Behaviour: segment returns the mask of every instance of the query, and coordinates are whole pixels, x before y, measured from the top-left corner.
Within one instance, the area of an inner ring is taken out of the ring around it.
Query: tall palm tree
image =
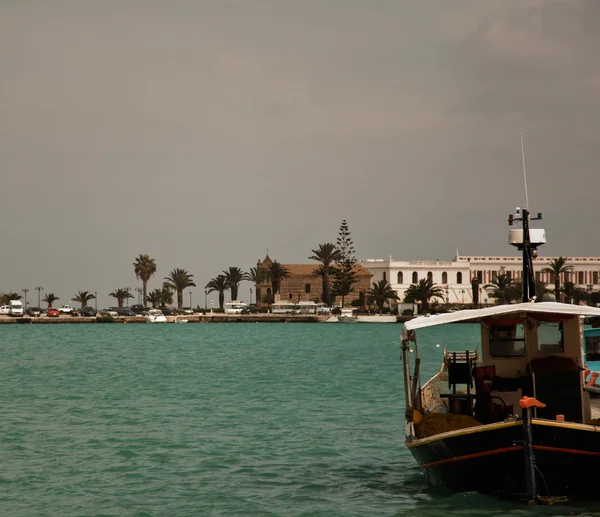
[[[565,297],[565,303],[570,303],[577,302],[588,299],[588,293],[584,289],[572,282],[568,281],[563,283],[563,285],[560,291]]]
[[[506,298],[509,304],[510,303],[514,302],[518,303],[522,301],[522,281],[513,281],[513,285],[506,290]],[[543,300],[543,295],[549,291],[546,287],[545,283],[539,280],[535,280],[535,291],[538,303]]]
[[[81,308],[85,308],[87,305],[88,301],[92,300],[96,297],[93,294],[87,291],[79,291],[77,295],[72,298],[71,297],[71,301],[81,303]]]
[[[181,310],[183,305],[183,290],[190,287],[197,287],[193,280],[193,274],[189,274],[188,271],[181,268],[176,268],[170,272],[168,276],[164,277],[165,283],[162,285],[176,291],[177,295],[177,302],[178,310]]]
[[[41,300],[45,303],[47,303],[48,308],[51,308],[54,302],[60,299],[60,298],[54,295],[54,293],[47,293],[49,294],[45,294],[45,297]]]
[[[322,277],[322,301],[329,306],[331,302],[330,275],[332,272],[334,263],[342,258],[342,254],[333,243],[326,243],[324,244],[320,244],[316,250],[311,250],[314,255],[308,256],[309,260],[313,260],[317,261],[321,264],[312,272],[312,277]]]
[[[273,261],[269,267],[265,271],[266,279],[270,281],[272,286],[272,295],[279,293],[281,282],[284,279],[292,277],[289,269],[284,266],[277,261]]]
[[[389,300],[399,300],[398,294],[396,292],[386,280],[381,280],[377,282],[374,282],[369,290],[369,297],[370,303],[375,303],[378,307],[380,314],[383,310],[384,304]]]
[[[208,293],[216,291],[219,293],[219,306],[222,310],[224,306],[224,295],[225,291],[229,289],[228,283],[225,275],[219,275],[212,279],[206,284],[205,289],[208,289]]]
[[[497,276],[496,280],[494,280],[489,284],[482,286],[486,289],[491,288],[493,289],[491,296],[495,298],[497,304],[504,304],[510,301],[511,295],[511,291],[509,290],[514,290],[514,284],[511,278],[506,275],[507,274],[502,273]]]
[[[7,292],[9,293],[5,293],[0,296],[0,305],[6,305],[12,300],[21,300],[22,296],[15,292]]]
[[[259,300],[262,300],[261,293],[262,295],[260,286],[266,279],[265,272],[264,268],[252,267],[246,275],[246,279],[255,285],[256,301],[257,305],[259,305]]]
[[[561,289],[560,291],[561,281],[561,274],[569,273],[574,270],[573,266],[567,265],[568,257],[561,257],[551,260],[546,264],[549,266],[541,270],[545,273],[549,273],[554,277],[555,291],[556,301],[560,301],[560,297]]]
[[[131,294],[129,288],[120,288],[108,294],[110,296],[116,298],[118,305],[119,309],[123,308],[124,302],[125,300],[135,298]]]
[[[236,267],[229,267],[229,270],[224,270],[223,273],[226,277],[229,288],[231,291],[231,300],[235,301],[237,300],[239,285],[241,282],[249,279],[247,273],[244,273],[240,268]]]
[[[143,285],[143,302],[146,306],[147,292],[147,284],[150,278],[155,274],[157,269],[155,260],[147,254],[140,254],[135,260],[132,265],[134,266],[134,271],[137,279],[142,281]]]
[[[427,312],[429,305],[429,300],[432,298],[439,298],[444,299],[444,292],[443,288],[433,283],[433,281],[429,279],[419,279],[417,283],[411,284],[405,293],[405,301],[408,302],[420,301],[422,304],[422,311]]]

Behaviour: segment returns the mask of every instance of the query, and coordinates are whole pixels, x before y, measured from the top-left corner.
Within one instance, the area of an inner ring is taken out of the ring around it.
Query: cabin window
[[[387,280],[387,276],[386,272],[383,272],[383,281],[386,282]]]
[[[431,281],[432,283],[433,281],[433,275],[431,271],[430,270],[427,274],[427,280]]]
[[[412,275],[412,283],[414,284],[418,283],[418,274],[415,270]]]
[[[457,275],[456,283],[458,284],[462,284],[462,272],[458,272]]]
[[[502,326],[490,326],[489,335],[489,341],[490,355],[493,357],[521,357],[525,356],[526,351],[524,333],[524,329],[522,324]]]
[[[447,272],[443,272],[442,275],[442,284],[447,284],[448,282],[448,276]]]
[[[561,323],[552,324],[548,323],[542,323],[538,328],[538,349],[544,353],[560,353],[564,352],[563,329],[563,324]]]
[[[311,286],[308,282],[306,285],[305,283],[305,293],[310,293],[311,291]]]
[[[398,272],[397,275],[397,283],[399,284],[403,284],[403,274],[402,272]]]
[[[593,361],[600,361],[600,335],[596,336],[587,336],[585,339],[586,359],[588,362]]]

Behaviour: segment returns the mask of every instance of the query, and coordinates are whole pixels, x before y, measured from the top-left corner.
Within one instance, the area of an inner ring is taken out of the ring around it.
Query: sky
[[[42,286],[65,302],[80,289],[99,293],[98,307],[116,304],[107,294],[118,287],[138,287],[131,263],[140,252],[155,257],[159,271],[148,287],[155,289],[175,266],[194,274],[193,305],[204,305],[203,286],[231,265],[247,270],[267,253],[280,263],[305,263],[320,243],[335,242],[341,221],[347,219],[358,258],[451,259],[455,254],[508,255],[506,216],[524,202],[520,133],[524,135],[530,209],[543,214],[548,240],[539,255],[597,256],[600,136],[600,3],[596,0],[295,0],[0,0],[0,292]],[[240,298],[249,298],[247,285],[241,288]]]

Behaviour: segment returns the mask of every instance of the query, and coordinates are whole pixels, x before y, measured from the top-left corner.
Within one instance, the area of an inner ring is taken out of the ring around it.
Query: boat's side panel
[[[520,426],[494,428],[483,432],[461,434],[427,442],[410,444],[409,448],[432,485],[460,491],[476,491],[484,493],[500,493],[519,496],[525,492],[525,472],[522,430]],[[578,496],[594,499],[600,498],[597,481],[594,474],[600,469],[600,434],[593,427],[535,420],[533,426],[533,433],[536,464],[540,474],[537,478],[539,495],[557,495]]]

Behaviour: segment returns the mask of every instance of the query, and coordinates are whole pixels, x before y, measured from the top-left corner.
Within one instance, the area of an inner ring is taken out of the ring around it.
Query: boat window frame
[[[490,325],[488,331],[488,347],[490,356],[496,358],[521,358],[527,356],[527,343],[525,335],[525,327],[523,323],[513,323],[515,324],[501,325]],[[494,349],[494,345],[512,343],[522,343],[522,353],[501,353]],[[502,337],[498,335],[501,332],[513,332],[515,336]],[[522,329],[522,337],[517,337],[519,325]],[[497,336],[493,336],[495,332]]]

